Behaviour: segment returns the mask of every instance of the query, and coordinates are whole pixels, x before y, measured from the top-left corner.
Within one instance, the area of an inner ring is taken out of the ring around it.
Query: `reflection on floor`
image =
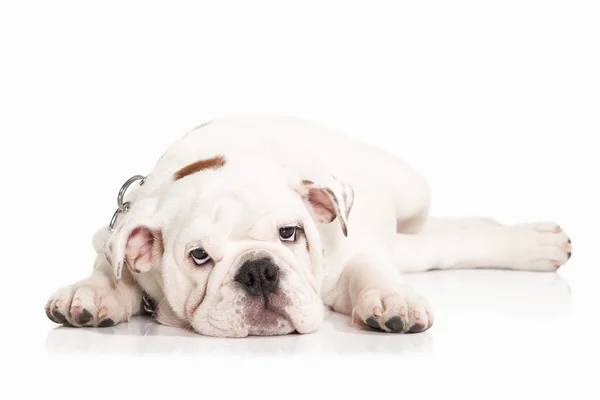
[[[459,329],[459,325],[476,318],[478,324],[492,323],[497,324],[500,317],[509,324],[511,318],[516,322],[524,319],[531,321],[558,318],[570,307],[570,287],[558,274],[503,271],[470,270],[466,271],[437,271],[420,274],[407,275],[405,279],[430,300],[436,314],[436,323],[429,331],[418,334],[400,335],[374,332],[351,325],[349,317],[328,311],[325,321],[318,332],[306,335],[295,334],[275,337],[253,337],[241,339],[212,338],[160,325],[152,320],[141,317],[134,318],[131,322],[108,328],[78,328],[56,327],[49,332],[46,339],[46,350],[51,353],[180,354],[219,355],[233,355],[324,354],[398,353],[409,354],[431,354],[434,349],[434,338],[449,330]]]

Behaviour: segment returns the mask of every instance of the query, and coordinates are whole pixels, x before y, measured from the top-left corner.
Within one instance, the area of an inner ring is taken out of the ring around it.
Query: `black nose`
[[[255,296],[276,292],[279,284],[279,269],[269,258],[262,258],[260,259],[246,261],[242,266],[234,279],[241,283],[245,291],[249,294]]]

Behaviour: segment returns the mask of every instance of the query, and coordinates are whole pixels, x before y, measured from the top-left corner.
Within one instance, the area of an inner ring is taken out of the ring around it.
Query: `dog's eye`
[[[202,248],[197,248],[190,251],[190,255],[196,265],[202,265],[206,263],[211,259],[207,252]]]
[[[279,230],[279,236],[282,241],[292,242],[296,241],[297,231],[298,227],[294,226],[284,226],[286,227],[281,227]]]

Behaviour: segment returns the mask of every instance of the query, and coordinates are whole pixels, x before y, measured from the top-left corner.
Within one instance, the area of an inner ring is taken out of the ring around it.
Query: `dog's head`
[[[214,336],[274,335],[295,332],[306,333],[315,331],[323,318],[323,307],[320,297],[323,244],[317,228],[318,224],[335,222],[339,227],[332,226],[338,236],[347,235],[347,221],[353,202],[353,192],[349,186],[332,177],[320,183],[292,176],[273,165],[233,163],[221,156],[193,164],[176,172],[167,191],[135,204],[109,240],[109,257],[114,260],[115,272],[119,277],[123,262],[136,274],[159,269],[164,293],[173,313],[199,333]],[[151,176],[145,184],[152,185]]]

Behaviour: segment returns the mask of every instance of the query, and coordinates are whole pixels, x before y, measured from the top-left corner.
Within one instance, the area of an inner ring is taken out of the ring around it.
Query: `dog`
[[[103,227],[92,237],[97,256],[90,276],[55,292],[44,307],[48,318],[56,323],[76,327],[105,327],[127,321],[137,314],[149,313],[163,324],[192,330],[202,335],[222,337],[243,337],[257,335],[307,334],[318,330],[326,307],[349,316],[354,324],[383,332],[414,334],[431,329],[435,315],[427,300],[403,282],[403,273],[462,268],[493,268],[553,272],[571,257],[571,240],[557,223],[543,222],[506,226],[487,218],[446,219],[429,216],[430,192],[426,180],[407,164],[387,152],[316,123],[296,117],[244,116],[212,120],[186,133],[168,148],[148,175],[125,191],[124,202],[109,226]]]

